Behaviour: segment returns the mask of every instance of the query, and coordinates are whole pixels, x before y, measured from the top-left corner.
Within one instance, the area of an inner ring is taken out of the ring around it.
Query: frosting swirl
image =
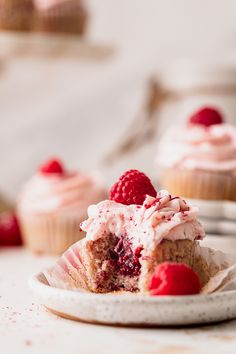
[[[156,198],[147,196],[142,206],[138,205],[124,205],[114,201],[106,200],[96,205],[93,205],[88,208],[88,219],[81,224],[81,229],[87,233],[86,239],[95,240],[108,234],[115,234],[118,238],[125,234],[131,241],[134,248],[141,244],[146,246],[159,243],[164,239],[168,239],[173,241],[177,239],[191,239],[189,240],[202,239],[204,236],[204,231],[197,219],[197,215],[198,209],[194,207],[189,206],[184,200],[179,197],[172,197],[168,192],[163,190],[158,193]],[[189,232],[183,232],[187,228]]]
[[[163,137],[159,145],[157,158],[157,162],[160,166],[169,167],[178,167],[192,170],[196,169],[201,170],[226,172],[227,171],[234,173],[236,173],[236,129],[234,126],[226,124],[217,124],[207,128],[200,125],[188,125],[180,127],[171,128]]]
[[[39,173],[32,177],[30,181],[24,186],[22,193],[19,199],[19,204],[18,208],[21,213],[33,213],[37,214],[52,213],[60,211],[64,212],[68,210],[76,213],[80,212],[86,215],[85,211],[90,204],[103,199],[106,194],[100,183],[93,178],[79,172],[72,173],[68,173],[61,175],[56,174],[46,175]]]

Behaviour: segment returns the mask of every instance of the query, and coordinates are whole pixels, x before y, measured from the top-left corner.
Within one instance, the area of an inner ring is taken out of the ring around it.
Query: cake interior
[[[169,261],[186,264],[193,268],[194,252],[196,242],[188,240],[177,240],[173,242],[169,240],[164,240],[153,249],[152,252],[145,250],[139,245],[135,250],[132,246],[132,241],[125,235],[119,237],[112,234],[102,237],[95,241],[89,241],[86,245],[86,255],[90,258],[86,260],[87,275],[89,287],[91,291],[96,292],[126,291],[133,292],[139,291],[143,292],[147,292],[150,278],[154,271],[156,266],[162,262]]]
[[[118,237],[113,234],[110,234],[105,237],[100,238],[97,240],[88,242],[86,246],[89,255],[90,261],[89,273],[91,274],[90,280],[91,280],[91,290],[97,292],[105,292],[123,290],[134,292],[138,290],[138,284],[141,268],[140,260],[142,249],[142,247],[137,247],[133,252],[131,242],[126,235]]]

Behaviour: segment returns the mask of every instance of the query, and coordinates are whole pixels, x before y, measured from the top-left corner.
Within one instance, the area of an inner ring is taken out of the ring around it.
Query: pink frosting
[[[50,213],[61,211],[65,212],[67,210],[86,215],[87,208],[91,203],[95,203],[103,199],[106,195],[104,189],[98,181],[84,174],[75,172],[76,173],[69,173],[65,175],[60,175],[54,174],[50,175],[46,175],[39,173],[32,177],[30,181],[25,186],[20,197],[18,207],[20,213],[35,213],[37,214]]]
[[[181,127],[172,127],[164,136],[159,145],[157,158],[157,162],[160,166],[169,167],[177,167],[195,170],[194,169],[212,171],[229,171],[236,174],[236,129],[234,126],[226,124],[219,124],[217,125],[213,125],[208,128],[198,125],[188,125]]]
[[[134,248],[139,245],[150,246],[155,245],[164,239],[168,239],[173,241],[177,239],[187,239],[194,240],[203,238],[205,234],[203,229],[197,218],[197,208],[189,206],[184,200],[179,197],[173,197],[166,191],[160,191],[155,198],[147,196],[142,206],[136,205],[124,205],[114,201],[106,200],[96,205],[93,205],[88,208],[88,219],[81,224],[81,229],[87,233],[86,239],[96,240],[97,239],[111,233],[119,237],[126,234],[130,239]]]

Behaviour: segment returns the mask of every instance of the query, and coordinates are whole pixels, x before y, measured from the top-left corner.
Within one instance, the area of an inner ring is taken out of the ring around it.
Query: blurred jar
[[[155,103],[155,110],[158,132],[158,136],[170,125],[174,122],[179,123],[183,122],[196,110],[203,106],[213,106],[219,109],[223,114],[227,121],[236,124],[236,66],[224,63],[221,63],[180,61],[171,66],[166,68],[159,73],[154,81],[152,89]]]

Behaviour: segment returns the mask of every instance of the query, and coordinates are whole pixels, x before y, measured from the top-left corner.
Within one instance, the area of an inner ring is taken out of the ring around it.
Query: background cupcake
[[[0,0],[0,29],[6,30],[21,31],[26,31],[31,30],[34,16],[34,6],[32,0]]]
[[[91,177],[80,172],[73,172],[67,171],[59,160],[55,159],[49,161],[40,167],[38,171],[23,188],[18,204],[18,214],[25,243],[32,251],[42,253],[60,254],[72,244],[84,236],[83,232],[80,229],[80,222],[84,220],[87,216],[87,207],[91,204],[96,203],[103,199],[106,195],[103,188],[100,183]]]
[[[176,195],[181,195],[187,198],[218,200],[231,200],[236,201],[236,129],[234,126],[224,123],[222,116],[218,111],[212,108],[203,108],[190,117],[186,125],[172,127],[164,136],[159,145],[157,163],[160,168],[160,182],[163,188],[167,189],[172,193]]]
[[[83,3],[82,0],[35,0],[36,15],[34,23],[34,31],[49,32],[65,33],[78,34],[82,35],[85,31],[87,23],[87,12]]]

